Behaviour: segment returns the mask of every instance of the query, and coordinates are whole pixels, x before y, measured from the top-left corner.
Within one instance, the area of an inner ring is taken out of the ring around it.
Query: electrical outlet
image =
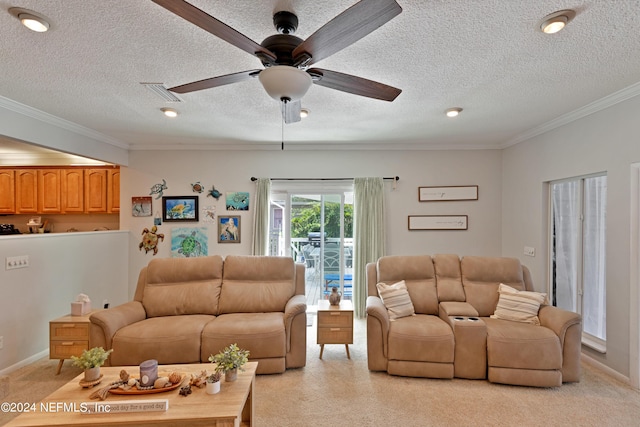
[[[524,248],[524,255],[528,256],[535,257],[535,248],[526,246]]]
[[[0,350],[3,349],[3,338],[5,337],[1,336],[0,337]]]
[[[7,256],[5,265],[7,270],[9,270],[21,268],[25,268],[29,267],[29,256],[27,255],[20,256],[8,257]]]

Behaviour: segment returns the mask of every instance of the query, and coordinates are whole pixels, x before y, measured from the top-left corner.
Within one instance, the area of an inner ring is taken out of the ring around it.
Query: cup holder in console
[[[460,316],[456,316],[452,318],[456,321],[467,321],[476,322],[480,320],[478,317],[472,317]]]

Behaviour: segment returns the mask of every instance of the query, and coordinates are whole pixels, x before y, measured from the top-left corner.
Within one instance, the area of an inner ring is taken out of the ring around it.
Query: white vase
[[[215,394],[219,392],[220,390],[220,381],[219,381],[211,383],[212,382],[206,382],[206,393],[209,394]]]

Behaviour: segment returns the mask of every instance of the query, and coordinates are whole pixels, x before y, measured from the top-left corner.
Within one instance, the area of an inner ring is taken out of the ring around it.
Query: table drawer
[[[55,341],[51,340],[50,343],[50,359],[68,359],[72,356],[80,356],[84,350],[88,350],[88,341],[75,341],[71,340],[67,341]]]
[[[353,325],[353,312],[344,311],[326,312],[322,312],[318,311],[318,323],[319,327],[346,327],[351,328]]]
[[[89,340],[89,323],[50,323],[50,340],[64,340],[68,341],[77,340]]]
[[[317,335],[317,344],[353,344],[353,328],[325,327],[319,327]]]

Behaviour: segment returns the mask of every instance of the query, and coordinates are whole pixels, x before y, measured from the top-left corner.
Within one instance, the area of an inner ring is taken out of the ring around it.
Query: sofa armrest
[[[581,357],[582,320],[579,314],[548,305],[541,305],[538,315],[541,325],[550,329],[558,336],[562,347],[563,355],[562,382],[576,382],[580,381],[581,369],[580,361]]]
[[[390,322],[388,312],[381,299],[377,296],[368,296],[366,302],[367,324],[367,340],[368,366],[371,371],[387,371],[388,337]]]
[[[306,326],[306,308],[307,308],[305,295],[294,295],[287,303],[285,307],[284,320],[286,336],[287,348],[287,352],[290,352],[292,325],[295,317],[301,314],[305,316],[305,328]]]
[[[294,317],[302,313],[306,313],[307,308],[305,295],[295,295],[288,301],[285,307],[284,318],[285,326],[288,330]]]
[[[112,341],[113,337],[118,330],[128,325],[144,320],[146,317],[146,312],[141,302],[137,301],[131,301],[110,309],[102,310],[92,314],[90,317],[90,347],[101,347],[108,349],[112,348]]]

